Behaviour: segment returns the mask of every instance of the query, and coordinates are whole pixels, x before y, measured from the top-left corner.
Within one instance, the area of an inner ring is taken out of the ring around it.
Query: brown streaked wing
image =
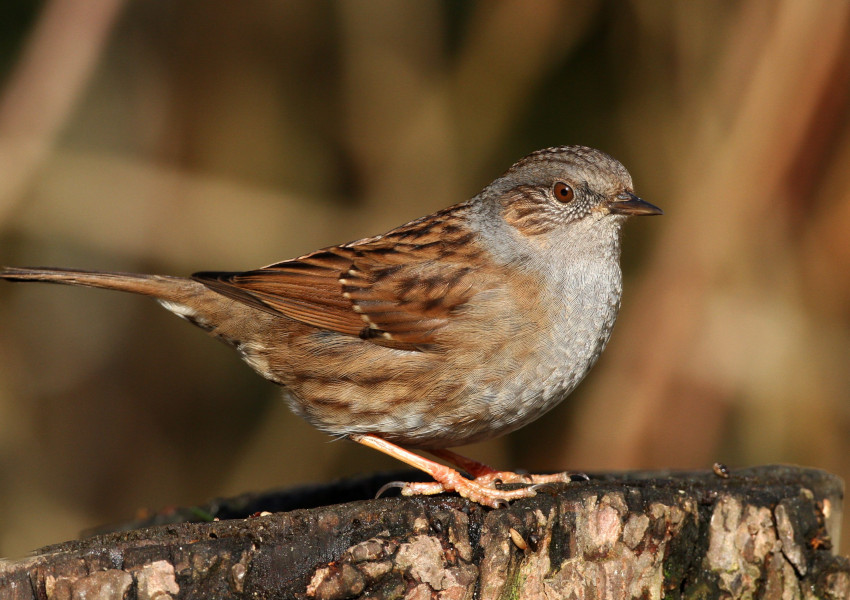
[[[342,295],[339,277],[352,263],[352,253],[338,248],[329,248],[305,256],[252,271],[229,273],[206,272],[196,273],[192,277],[225,296],[273,314],[281,314],[310,325],[357,336],[364,326],[363,319],[352,310],[351,303]]]
[[[198,273],[194,277],[224,295],[266,311],[281,314],[313,326],[363,338],[378,344],[407,349],[421,349],[435,342],[435,334],[447,324],[451,312],[466,302],[482,287],[484,273],[471,267],[479,251],[471,235],[458,221],[456,211],[461,205],[410,223],[384,235],[318,251],[302,257],[244,273]]]

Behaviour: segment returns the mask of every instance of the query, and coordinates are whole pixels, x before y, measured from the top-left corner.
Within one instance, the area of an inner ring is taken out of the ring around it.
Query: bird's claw
[[[379,498],[386,492],[391,489],[396,488],[402,489],[402,494],[404,489],[408,484],[407,482],[399,481],[392,481],[383,485],[377,492],[375,496],[375,499]]]
[[[543,491],[554,495],[557,493],[557,489],[554,483],[550,482],[545,482],[531,485],[529,489],[535,492]]]

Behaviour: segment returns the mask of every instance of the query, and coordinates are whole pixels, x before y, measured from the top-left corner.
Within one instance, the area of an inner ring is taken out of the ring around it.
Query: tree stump
[[[843,485],[839,479],[822,471],[792,467],[770,466],[730,472],[659,472],[592,475],[590,480],[575,482],[492,511],[451,495],[423,498],[384,498],[247,516],[253,511],[345,500],[373,492],[382,481],[368,480],[257,497],[247,496],[188,511],[230,517],[216,522],[166,524],[104,534],[44,548],[21,561],[0,561],[0,599],[46,599],[291,598],[325,600],[352,598],[464,599],[539,598],[751,598],[794,599],[850,597],[850,560],[835,555],[842,509]],[[156,518],[182,520],[180,512]]]

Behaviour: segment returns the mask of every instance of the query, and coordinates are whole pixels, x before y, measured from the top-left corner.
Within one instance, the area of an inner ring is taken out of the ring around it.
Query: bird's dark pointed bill
[[[630,193],[625,193],[609,203],[608,207],[610,212],[615,214],[630,215],[662,215],[663,211],[659,208]]]

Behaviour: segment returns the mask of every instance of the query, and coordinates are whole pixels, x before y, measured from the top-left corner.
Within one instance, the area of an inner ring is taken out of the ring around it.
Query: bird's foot
[[[452,452],[444,450],[431,451],[436,455],[457,465],[461,468],[472,473],[474,478],[466,478],[456,469],[428,459],[373,435],[350,435],[352,440],[390,455],[429,474],[436,481],[430,482],[391,482],[380,489],[379,496],[388,488],[399,487],[403,496],[426,495],[454,492],[476,503],[495,508],[506,505],[513,500],[535,496],[537,492],[555,485],[572,481],[573,475],[569,473],[542,474],[528,474],[505,471],[497,471],[487,466]],[[502,488],[503,484],[520,484],[525,487]]]
[[[443,469],[429,473],[437,481],[429,482],[408,482],[400,486],[402,496],[431,495],[453,492],[476,503],[495,508],[508,505],[511,501],[534,496],[540,491],[557,483],[567,483],[571,481],[570,473],[562,473],[547,475],[537,475],[508,472],[495,472],[472,479],[468,479],[450,467],[443,467]],[[506,489],[499,486],[503,484],[523,484],[525,486]]]

